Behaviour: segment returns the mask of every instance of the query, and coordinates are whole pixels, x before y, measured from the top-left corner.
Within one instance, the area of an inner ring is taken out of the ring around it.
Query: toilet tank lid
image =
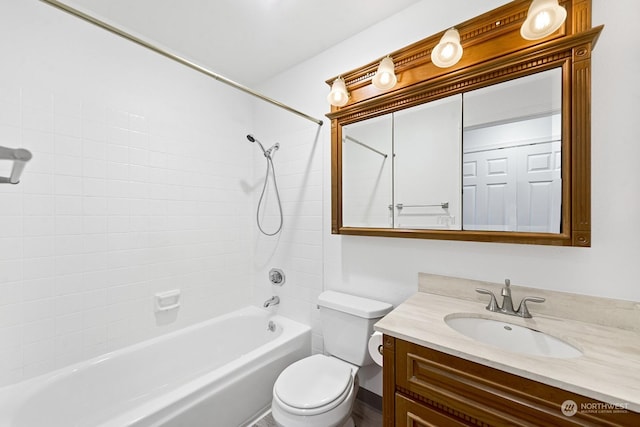
[[[325,291],[318,296],[318,305],[324,307],[347,313],[356,316],[367,319],[380,318],[384,316],[392,310],[393,306],[387,303],[366,298],[342,293],[334,291]]]

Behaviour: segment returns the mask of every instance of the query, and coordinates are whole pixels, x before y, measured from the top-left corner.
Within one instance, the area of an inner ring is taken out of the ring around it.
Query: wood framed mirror
[[[390,54],[398,81],[392,89],[380,90],[370,83],[381,59],[341,75],[349,95],[348,102],[327,114],[332,124],[332,234],[339,234],[590,247],[591,243],[590,198],[590,152],[591,52],[603,27],[591,27],[591,0],[560,0],[559,4],[567,10],[567,19],[557,31],[539,40],[525,40],[519,31],[527,16],[531,0],[517,0],[456,26],[464,52],[459,62],[448,68],[440,68],[431,62],[431,53],[445,31],[432,36]],[[326,81],[330,86],[336,77]]]

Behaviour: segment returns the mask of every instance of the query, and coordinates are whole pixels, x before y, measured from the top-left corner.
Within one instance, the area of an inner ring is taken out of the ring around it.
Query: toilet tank
[[[356,365],[363,366],[373,363],[368,351],[368,340],[372,333],[374,324],[392,310],[392,305],[387,303],[334,291],[324,291],[318,298],[325,352],[331,355]]]

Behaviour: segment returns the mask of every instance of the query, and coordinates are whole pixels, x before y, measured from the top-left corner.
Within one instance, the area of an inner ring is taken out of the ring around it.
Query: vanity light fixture
[[[349,94],[347,91],[345,82],[342,77],[337,77],[334,81],[332,85],[331,90],[327,97],[328,103],[332,105],[337,107],[341,107],[347,104],[349,98]]]
[[[527,40],[535,40],[543,38],[553,33],[562,25],[565,20],[568,12],[558,4],[558,0],[533,0],[529,8],[526,19],[521,28],[521,36]]]
[[[463,49],[460,43],[460,37],[459,33],[454,27],[445,32],[440,41],[433,49],[431,55],[431,59],[433,64],[441,68],[446,68],[455,65],[460,59],[463,53]]]
[[[377,88],[381,90],[387,90],[392,88],[396,85],[397,81],[397,77],[395,73],[395,66],[393,60],[388,56],[381,60],[376,72],[372,79],[372,84]]]

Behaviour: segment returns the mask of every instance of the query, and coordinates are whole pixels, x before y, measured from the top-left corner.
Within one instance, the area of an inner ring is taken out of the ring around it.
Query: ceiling
[[[62,0],[62,2],[88,13],[115,26],[180,55],[232,80],[246,85],[259,83],[321,52],[347,38],[421,0],[174,0]]]

